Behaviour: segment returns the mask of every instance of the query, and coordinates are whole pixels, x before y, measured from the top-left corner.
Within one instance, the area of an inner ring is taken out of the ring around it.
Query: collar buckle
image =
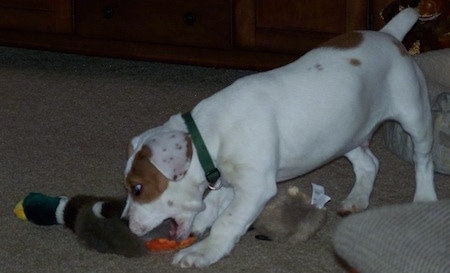
[[[220,177],[221,176],[220,171],[216,168],[207,173],[205,173],[206,178],[209,183],[208,188],[211,190],[217,190],[221,189],[223,185],[220,180],[219,182],[219,185],[217,187],[215,184]]]
[[[220,171],[216,168],[214,168],[214,169],[210,171],[205,173],[206,178],[207,180],[210,184],[214,184],[220,177],[221,175]]]

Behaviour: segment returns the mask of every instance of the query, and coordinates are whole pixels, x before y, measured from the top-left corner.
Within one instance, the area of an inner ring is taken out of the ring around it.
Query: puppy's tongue
[[[171,239],[175,239],[176,237],[176,236],[178,225],[174,219],[170,219],[169,228],[169,238]]]

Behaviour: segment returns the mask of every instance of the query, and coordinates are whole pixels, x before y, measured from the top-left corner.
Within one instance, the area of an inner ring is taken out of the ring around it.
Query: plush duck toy
[[[39,193],[30,193],[21,201],[15,206],[14,213],[19,219],[26,220],[38,225],[53,225],[60,224],[64,225],[73,231],[81,242],[88,247],[103,253],[113,253],[129,257],[137,257],[146,255],[151,251],[171,251],[187,247],[195,242],[195,237],[190,237],[182,241],[168,240],[169,222],[165,222],[155,229],[145,238],[141,238],[132,233],[129,229],[126,222],[120,217],[126,202],[126,198],[94,197],[96,196],[78,195],[71,198],[63,197],[55,197],[49,196]]]

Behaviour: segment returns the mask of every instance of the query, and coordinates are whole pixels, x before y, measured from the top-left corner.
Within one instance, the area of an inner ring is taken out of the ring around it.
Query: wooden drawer
[[[304,53],[336,35],[357,29],[366,29],[368,25],[368,1],[354,0],[316,0],[312,1],[304,0],[235,0],[236,18],[236,29],[234,34],[236,45],[242,48],[265,51],[282,52],[290,54],[300,54]]]
[[[0,0],[0,7],[13,8],[24,9],[45,10],[52,10],[53,8],[53,0]]]
[[[72,32],[72,0],[0,0],[0,28],[8,29],[34,31],[57,33],[68,33]]]
[[[79,0],[75,2],[76,15],[75,22],[77,34],[86,37],[111,39],[176,45],[220,48],[232,48],[232,27],[231,0],[151,0],[99,0],[95,1],[89,0]]]
[[[256,27],[288,30],[319,31],[323,33],[342,33],[346,31],[347,14],[346,0],[325,0],[303,1],[281,0],[266,0],[262,1],[256,1]],[[283,14],[283,16],[278,15]]]

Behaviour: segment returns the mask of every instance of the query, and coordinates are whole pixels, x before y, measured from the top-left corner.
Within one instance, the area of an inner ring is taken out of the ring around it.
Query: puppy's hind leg
[[[368,147],[370,141],[366,141],[364,144],[347,153],[346,156],[352,164],[356,178],[354,186],[347,198],[343,201],[338,209],[338,213],[341,215],[346,215],[362,211],[368,207],[369,199],[378,170],[379,164],[378,160]]]
[[[414,197],[414,201],[433,201],[437,200],[434,184],[434,169],[431,152],[433,143],[433,131],[432,118],[426,83],[424,78],[420,70],[417,66],[413,66],[414,71],[409,71],[405,69],[400,70],[402,73],[409,73],[403,77],[397,74],[396,79],[403,78],[409,80],[402,83],[397,82],[397,86],[402,86],[392,93],[404,94],[402,99],[392,100],[397,103],[392,107],[398,111],[394,119],[399,122],[404,130],[410,135],[413,144],[414,152],[413,159],[415,167],[416,183],[416,188]],[[416,75],[413,81],[410,75]]]
[[[416,188],[414,198],[414,202],[435,201],[437,200],[434,184],[434,167],[432,159],[433,131],[431,113],[428,105],[421,108],[419,107],[414,107],[415,113],[409,113],[402,118],[397,120],[403,128],[410,136],[413,143],[414,151],[413,161],[415,166],[416,184]]]

